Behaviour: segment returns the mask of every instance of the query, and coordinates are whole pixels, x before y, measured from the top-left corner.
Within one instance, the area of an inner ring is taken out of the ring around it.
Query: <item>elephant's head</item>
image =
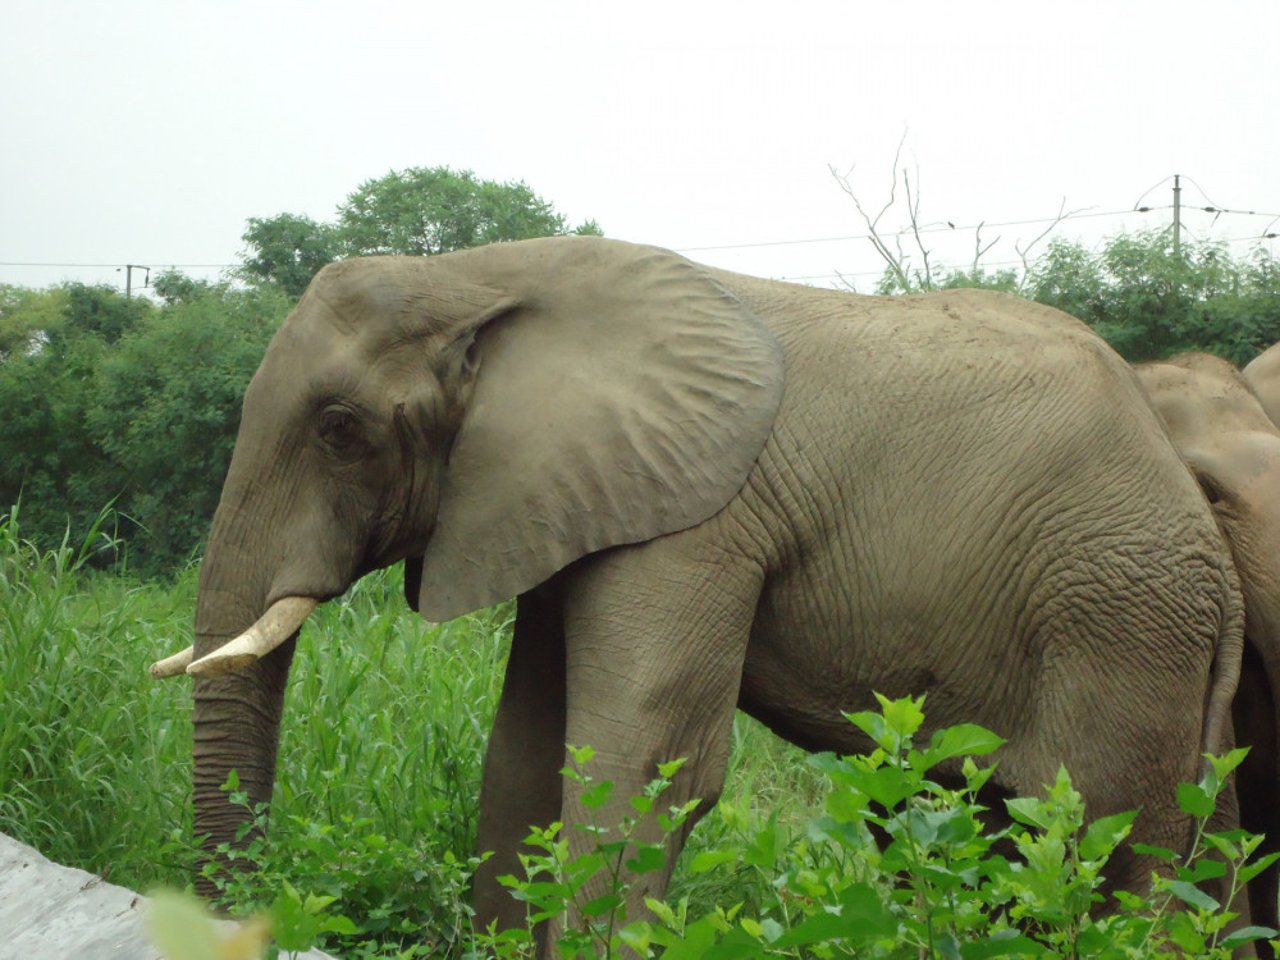
[[[1280,344],[1274,344],[1251,361],[1241,371],[1245,381],[1256,396],[1273,423],[1280,424]]]
[[[195,674],[195,827],[210,847],[233,839],[244,813],[227,803],[219,788],[233,768],[254,802],[270,799],[284,686],[299,627],[317,603],[338,595],[365,572],[405,559],[407,599],[431,620],[446,619],[529,590],[586,553],[679,530],[712,516],[740,490],[769,433],[783,387],[780,348],[755,315],[694,264],[665,251],[593,238],[554,238],[486,247],[432,258],[367,258],[333,264],[322,270],[272,341],[244,399],[242,423],[201,569],[194,647],[153,666],[153,675]]]
[[[1280,432],[1243,376],[1226,361],[1205,354],[1189,354],[1137,367],[1139,377],[1177,447],[1207,496],[1232,553],[1246,607],[1246,652],[1233,712],[1238,742],[1253,749],[1239,773],[1239,795],[1244,826],[1268,836],[1268,849],[1276,849],[1280,840],[1280,717],[1276,709],[1276,692],[1280,690]],[[1277,917],[1275,869],[1249,888],[1255,923],[1274,924]]]
[[[1137,370],[1142,383],[1170,433],[1173,442],[1196,477],[1212,505],[1219,524],[1231,548],[1245,599],[1248,630],[1255,642],[1269,635],[1280,641],[1280,430],[1274,425],[1238,371],[1225,360],[1205,354],[1185,354],[1166,361],[1141,365]]]

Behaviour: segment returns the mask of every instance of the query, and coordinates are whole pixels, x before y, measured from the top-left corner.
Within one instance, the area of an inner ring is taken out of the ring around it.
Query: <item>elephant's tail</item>
[[[1243,598],[1237,573],[1233,564],[1223,564],[1224,594],[1223,613],[1206,693],[1201,745],[1201,753],[1220,756],[1234,747],[1234,731],[1232,721],[1232,706],[1240,677],[1243,654],[1245,617]],[[1208,761],[1203,760],[1200,775],[1206,774],[1210,767]]]

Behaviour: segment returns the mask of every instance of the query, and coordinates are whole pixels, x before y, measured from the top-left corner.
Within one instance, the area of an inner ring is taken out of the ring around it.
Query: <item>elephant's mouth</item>
[[[274,650],[298,630],[320,602],[313,597],[290,596],[276,601],[248,630],[199,659],[193,659],[194,647],[189,647],[153,664],[149,671],[153,678],[160,679],[186,673],[192,675],[219,675],[242,669]]]

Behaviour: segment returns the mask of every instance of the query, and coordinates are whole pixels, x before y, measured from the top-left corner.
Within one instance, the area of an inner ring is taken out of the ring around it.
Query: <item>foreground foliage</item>
[[[965,760],[962,786],[948,790],[931,779],[938,764],[990,753],[1000,738],[975,726],[952,727],[917,745],[923,702],[906,698],[851,717],[876,746],[866,757],[802,756],[740,717],[731,777],[723,800],[694,830],[666,902],[651,901],[645,918],[620,912],[625,885],[661,864],[658,845],[636,841],[642,821],[675,831],[690,811],[665,807],[661,795],[679,764],[661,767],[626,824],[552,825],[532,834],[523,873],[506,881],[534,917],[563,917],[561,949],[566,955],[614,956],[623,948],[671,957],[1226,956],[1232,947],[1272,931],[1227,929],[1226,903],[1270,858],[1254,861],[1257,837],[1203,831],[1223,781],[1241,753],[1216,761],[1201,785],[1183,787],[1178,798],[1202,826],[1194,852],[1147,850],[1170,867],[1147,895],[1103,902],[1099,872],[1129,829],[1131,814],[1090,822],[1065,772],[1038,797],[1010,801],[1008,831],[989,832],[976,794],[989,771]],[[344,599],[325,605],[306,629],[295,662],[269,837],[248,849],[259,872],[220,877],[228,907],[241,916],[270,915],[279,949],[296,951],[316,943],[347,958],[528,956],[529,934],[474,931],[468,907],[480,762],[509,638],[507,607],[435,628],[403,613],[398,576],[387,572],[364,579]],[[52,857],[139,889],[187,886],[193,866],[189,799],[190,689],[145,678],[146,664],[188,639],[195,582],[188,572],[169,590],[95,572],[87,561],[111,536],[105,522],[47,552],[22,539],[14,513],[0,521],[0,622],[7,656],[0,670],[0,829]],[[590,749],[575,748],[570,770],[599,808],[612,786],[592,779]],[[596,846],[583,858],[569,858],[567,838],[589,829]],[[259,926],[242,943],[262,940]]]
[[[803,836],[779,848],[773,824],[746,830],[738,843],[697,853],[688,868],[702,873],[744,860],[766,880],[767,899],[755,904],[727,902],[695,914],[686,898],[673,902],[646,901],[656,920],[622,916],[621,896],[631,876],[662,868],[662,844],[634,842],[636,820],[655,814],[667,836],[676,831],[693,805],[658,812],[657,800],[680,765],[665,765],[642,797],[632,798],[638,817],[609,832],[597,824],[575,825],[596,838],[594,851],[570,860],[560,824],[531,833],[530,841],[541,852],[523,858],[527,876],[505,881],[531,906],[530,919],[566,918],[556,944],[563,957],[617,956],[624,946],[640,954],[670,958],[869,957],[1137,957],[1170,956],[1226,957],[1243,944],[1277,934],[1261,926],[1229,930],[1229,901],[1280,854],[1252,859],[1260,839],[1237,831],[1210,834],[1205,828],[1217,797],[1245,751],[1214,759],[1203,781],[1179,791],[1184,811],[1197,817],[1196,841],[1185,857],[1173,851],[1143,848],[1167,865],[1169,874],[1154,877],[1149,897],[1121,894],[1108,903],[1102,892],[1102,869],[1132,827],[1136,811],[1086,822],[1083,804],[1064,769],[1042,797],[1018,798],[1005,803],[1013,825],[995,832],[985,827],[977,794],[992,772],[971,759],[995,751],[1003,740],[980,726],[962,725],[936,731],[925,748],[915,746],[925,698],[880,699],[881,710],[848,715],[877,745],[871,754],[854,757],[816,756],[809,761],[830,778],[824,813]],[[481,935],[482,948],[502,956],[528,955],[528,936]],[[947,790],[928,777],[943,762],[963,757],[963,788]],[[599,806],[611,785],[592,781],[581,765],[591,752],[574,750],[575,763],[565,774],[584,783]],[[1223,903],[1196,884],[1222,879]],[[604,876],[603,890],[589,881]]]
[[[288,878],[302,896],[342,895],[339,911],[361,919],[362,928],[377,926],[366,917],[385,909],[386,928],[409,923],[408,943],[443,914],[414,891],[457,888],[474,850],[481,759],[510,643],[510,605],[439,625],[429,625],[407,610],[399,568],[364,577],[341,599],[321,606],[305,627],[294,661],[282,730],[271,830],[273,857],[300,865]],[[134,889],[182,888],[191,882],[191,696],[186,680],[156,683],[145,672],[152,661],[190,643],[196,587],[193,566],[165,585],[105,573],[93,567],[92,558],[112,549],[110,512],[88,533],[46,550],[25,538],[25,506],[0,517],[0,766],[0,831],[34,847],[57,862],[79,867]],[[818,776],[797,761],[798,753],[741,717],[734,730],[736,766],[722,811],[786,803],[801,818],[805,799],[815,796]],[[719,895],[703,877],[692,877],[682,886],[698,903]],[[726,834],[728,823],[717,815],[703,825],[708,839]],[[268,904],[282,888],[263,894]]]
[[[681,828],[699,801],[664,809],[660,800],[683,761],[659,765],[656,778],[630,802],[634,814],[612,827],[597,821],[532,829],[521,875],[501,878],[514,897],[527,905],[528,929],[475,931],[465,901],[466,877],[479,861],[451,860],[416,891],[418,901],[437,905],[435,917],[412,919],[397,900],[350,915],[356,904],[342,894],[302,895],[295,886],[300,876],[319,889],[334,889],[331,864],[361,849],[327,840],[301,848],[304,859],[283,858],[264,841],[252,841],[246,854],[257,872],[249,876],[206,867],[223,889],[227,907],[269,919],[279,950],[302,950],[326,940],[346,957],[532,957],[536,949],[535,923],[552,923],[557,955],[569,959],[634,955],[670,958],[931,957],[1229,957],[1242,945],[1278,934],[1258,926],[1231,926],[1230,902],[1280,854],[1252,857],[1262,839],[1238,831],[1206,832],[1216,799],[1246,750],[1213,759],[1203,780],[1179,790],[1183,810],[1197,818],[1196,840],[1187,854],[1144,846],[1168,871],[1153,877],[1149,896],[1120,893],[1110,902],[1103,894],[1103,867],[1128,835],[1137,812],[1122,813],[1086,823],[1085,810],[1064,769],[1041,796],[1006,801],[1012,825],[995,831],[986,826],[978,793],[992,772],[971,759],[994,752],[1004,740],[979,726],[961,725],[936,731],[924,749],[914,743],[924,719],[923,698],[880,699],[881,709],[848,716],[877,746],[863,757],[814,756],[809,762],[829,779],[824,813],[800,837],[780,837],[776,819],[745,824],[732,842],[700,850],[685,862],[691,874],[717,873],[744,863],[762,882],[752,896],[692,907],[688,897],[646,901],[649,917],[626,916],[625,893],[645,874],[663,870],[666,841]],[[614,786],[590,776],[591,748],[573,748],[564,776],[580,784],[589,814],[607,804]],[[939,764],[961,758],[964,784],[958,790],[942,787],[928,776]],[[573,858],[568,851],[572,830],[591,837],[590,850]],[[661,828],[658,840],[640,841],[640,825],[651,819]],[[375,863],[388,841],[365,845],[363,863]],[[1223,895],[1220,901],[1203,888],[1207,881]],[[414,852],[399,844],[397,860]],[[189,960],[180,949],[171,960]]]

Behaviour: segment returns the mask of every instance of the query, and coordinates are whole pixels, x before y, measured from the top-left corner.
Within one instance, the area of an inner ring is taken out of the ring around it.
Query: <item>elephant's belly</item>
[[[978,604],[969,616],[936,601],[942,591],[879,596],[864,589],[860,596],[832,597],[829,587],[787,589],[777,586],[762,597],[744,665],[738,705],[780,735],[810,750],[864,750],[870,742],[846,719],[843,713],[877,708],[875,692],[890,697],[926,695],[925,710],[929,729],[962,722],[980,723],[1007,735],[1016,718],[1024,713],[1033,668],[1026,661],[1026,643],[1019,636],[1012,616]]]

